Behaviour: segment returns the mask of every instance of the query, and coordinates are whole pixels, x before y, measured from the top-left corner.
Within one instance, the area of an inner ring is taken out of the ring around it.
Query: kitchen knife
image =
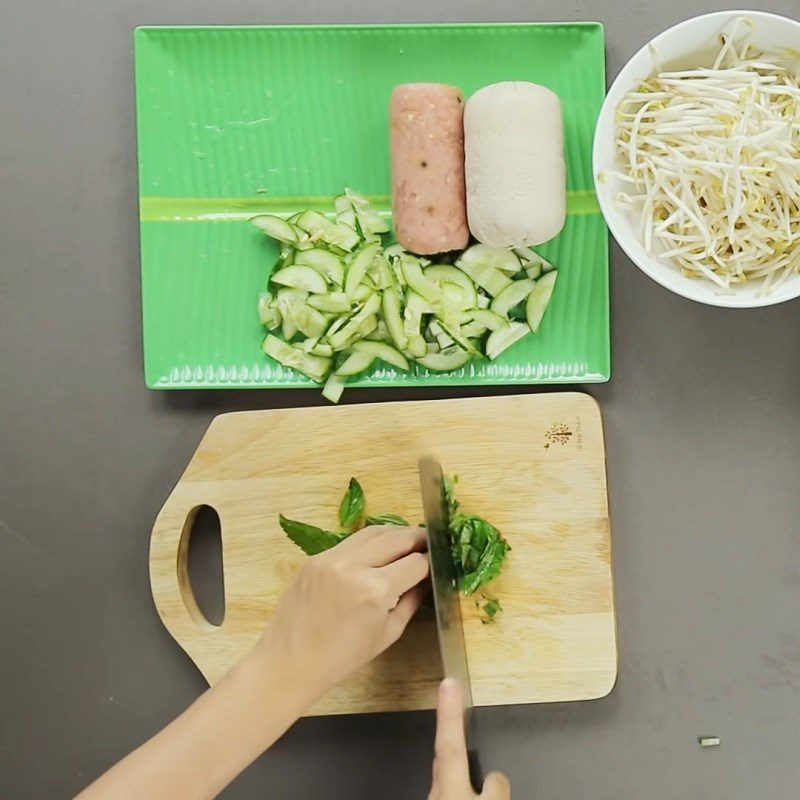
[[[461,687],[470,777],[474,789],[480,793],[483,782],[477,752],[473,745],[474,725],[472,710],[472,697],[457,584],[457,573],[452,553],[449,527],[448,510],[444,490],[442,469],[438,461],[430,456],[423,456],[419,461],[419,470],[427,537],[430,568],[439,644],[444,676],[457,679]]]

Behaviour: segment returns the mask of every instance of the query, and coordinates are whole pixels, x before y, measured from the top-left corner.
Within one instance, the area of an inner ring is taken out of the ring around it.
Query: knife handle
[[[473,790],[477,793],[482,792],[483,782],[483,774],[480,763],[477,749],[469,749],[467,753],[469,777]]]

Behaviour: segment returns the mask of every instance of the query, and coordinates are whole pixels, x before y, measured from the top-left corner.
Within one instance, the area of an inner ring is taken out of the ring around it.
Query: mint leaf
[[[381,514],[368,516],[365,521],[366,526],[375,525],[385,525],[408,526],[409,524],[404,518],[398,515],[388,513],[386,514]]]
[[[342,527],[353,529],[362,516],[364,509],[364,496],[362,488],[355,478],[351,478],[349,484],[348,488],[341,502],[338,513],[339,522]]]
[[[315,526],[289,519],[281,514],[279,517],[280,525],[289,538],[308,555],[315,555],[333,547],[349,534],[345,533],[327,531]]]

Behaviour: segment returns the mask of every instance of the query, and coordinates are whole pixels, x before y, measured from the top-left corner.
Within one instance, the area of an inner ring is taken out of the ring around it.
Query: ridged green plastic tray
[[[389,186],[387,108],[392,86],[413,80],[458,84],[467,96],[488,83],[509,79],[533,80],[557,91],[563,103],[568,173],[568,221],[559,237],[537,249],[560,268],[556,291],[540,331],[518,343],[494,362],[480,361],[445,375],[418,368],[409,374],[381,367],[356,383],[360,386],[510,384],[604,381],[610,376],[607,231],[593,195],[590,157],[592,134],[605,89],[603,29],[599,23],[531,24],[506,24],[230,27],[145,27],[135,31],[135,49],[145,381],[152,388],[286,387],[312,385],[308,379],[271,361],[259,349],[264,335],[256,314],[257,296],[265,287],[276,250],[246,219],[260,212],[329,207],[333,196],[349,185],[387,210]]]

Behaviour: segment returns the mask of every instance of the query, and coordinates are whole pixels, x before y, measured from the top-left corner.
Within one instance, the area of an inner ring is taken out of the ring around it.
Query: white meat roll
[[[553,91],[532,82],[510,81],[489,85],[476,92],[466,103],[464,118],[465,146],[465,172],[468,222],[471,233],[481,243],[493,248],[538,245],[556,236],[564,226],[566,213],[566,170],[563,152],[563,120],[560,100]]]

